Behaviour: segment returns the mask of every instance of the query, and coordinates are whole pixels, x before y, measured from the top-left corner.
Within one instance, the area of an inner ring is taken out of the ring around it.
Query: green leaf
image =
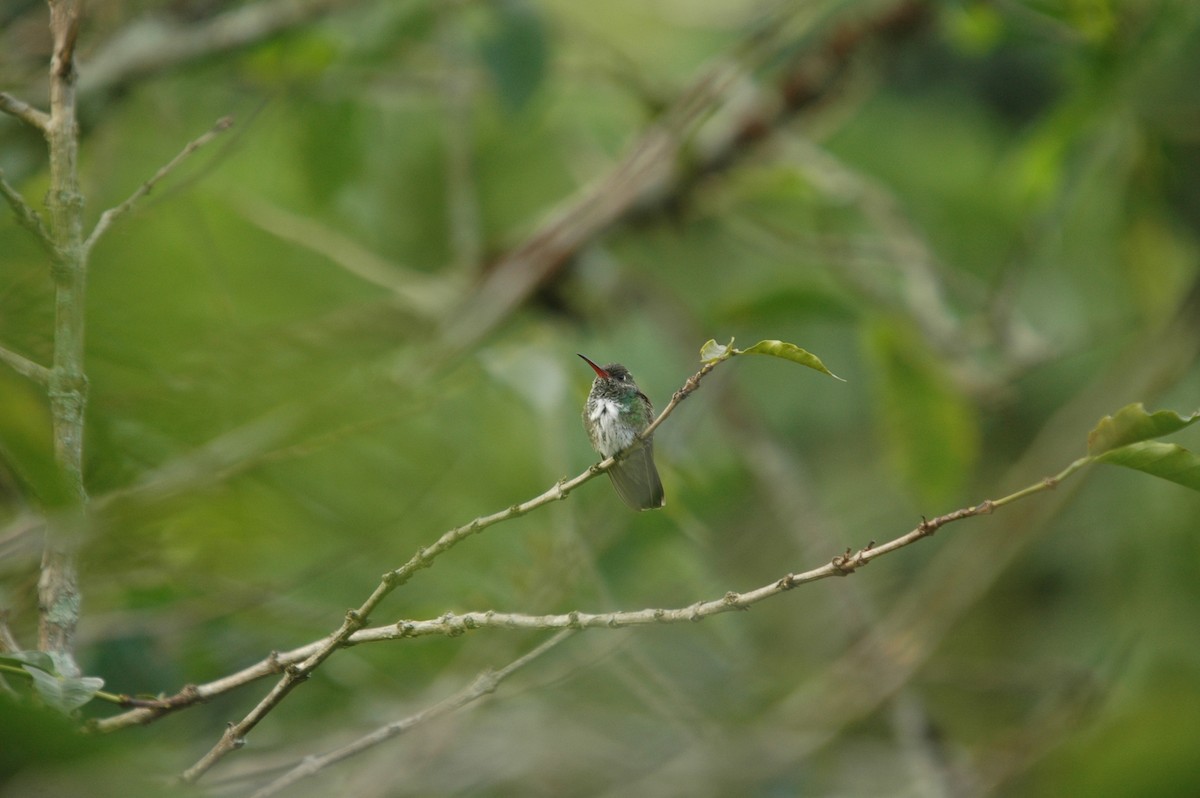
[[[1178,445],[1155,441],[1141,441],[1109,450],[1097,457],[1097,461],[1119,465],[1141,471],[1176,483],[1200,492],[1200,456]]]
[[[1200,410],[1184,418],[1172,411],[1147,412],[1143,404],[1135,403],[1124,407],[1113,416],[1105,416],[1088,435],[1088,455],[1098,456],[1123,446],[1173,433],[1190,425],[1200,419]]]
[[[492,5],[491,9],[496,16],[494,29],[481,43],[482,58],[495,83],[504,106],[511,112],[519,111],[526,105],[543,81],[549,59],[549,44],[542,20],[536,8],[522,0],[510,0]]]
[[[700,361],[705,364],[722,359],[730,356],[733,340],[727,345],[718,344],[715,339],[711,339],[702,346],[700,353]]]
[[[829,370],[818,357],[803,349],[792,344],[776,340],[763,340],[748,349],[739,351],[738,354],[764,354],[789,360],[816,370],[841,381],[845,381]]]

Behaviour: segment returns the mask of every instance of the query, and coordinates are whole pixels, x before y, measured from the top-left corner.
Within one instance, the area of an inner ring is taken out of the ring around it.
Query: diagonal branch
[[[188,143],[178,155],[160,169],[148,180],[140,186],[122,203],[105,211],[100,217],[92,232],[83,244],[85,255],[92,249],[97,241],[117,218],[131,210],[135,203],[150,192],[154,187],[193,153],[210,142],[220,134],[231,127],[233,123],[232,117],[227,116],[218,120],[210,130]]]
[[[55,252],[53,239],[41,216],[4,177],[4,173],[0,169],[0,192],[13,210],[18,222],[32,233],[43,247],[53,255]]]
[[[80,83],[81,94],[88,96],[94,93],[118,89],[146,76],[160,76],[168,70],[198,59],[252,45],[325,15],[354,4],[355,0],[262,0],[234,8],[204,20],[195,22],[172,22],[166,17],[149,17],[125,29],[123,33],[109,40],[89,61],[87,73]]]
[[[390,723],[327,754],[306,758],[299,764],[254,793],[250,798],[267,798],[306,778],[312,777],[326,768],[364,752],[392,738],[408,732],[426,723],[463,707],[494,692],[499,684],[518,670],[544,654],[574,634],[573,630],[563,630],[532,650],[500,669],[483,671],[466,687],[457,693],[413,715]]]
[[[0,346],[0,361],[5,363],[18,373],[43,386],[49,386],[51,375],[51,370],[15,352]]]
[[[443,321],[442,332],[450,350],[462,350],[483,337],[565,265],[610,228],[676,204],[703,176],[723,170],[750,154],[776,130],[798,114],[828,102],[863,52],[875,44],[913,35],[929,17],[930,5],[920,0],[898,0],[872,9],[872,14],[843,21],[829,29],[821,42],[800,49],[798,57],[788,57],[796,39],[784,34],[813,13],[810,4],[783,3],[729,53],[701,73],[629,147],[618,163],[607,173],[550,211],[541,223],[494,264],[470,296]],[[773,85],[749,98],[738,90],[763,63],[781,59],[785,66]]]
[[[49,114],[7,93],[0,92],[0,110],[17,118],[44,133],[46,132],[49,126],[50,118]]]

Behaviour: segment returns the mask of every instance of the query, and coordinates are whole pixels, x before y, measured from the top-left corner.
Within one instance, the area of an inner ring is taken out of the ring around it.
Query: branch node
[[[463,635],[467,630],[465,626],[457,616],[451,612],[447,612],[440,619],[442,623],[447,630],[447,635],[451,637],[455,637]]]
[[[846,576],[854,572],[859,564],[856,557],[852,553],[852,549],[847,548],[844,553],[836,556],[830,561],[836,576]]]
[[[237,725],[232,722],[228,722],[225,737],[229,740],[229,744],[232,749],[238,749],[243,748],[246,744],[246,738],[237,734]]]
[[[584,627],[580,619],[580,613],[576,611],[569,612],[567,617],[568,621],[567,624],[568,628],[582,630]]]

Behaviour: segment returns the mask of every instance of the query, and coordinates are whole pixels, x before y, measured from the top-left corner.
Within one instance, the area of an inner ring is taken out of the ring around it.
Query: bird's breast
[[[601,455],[608,457],[628,447],[634,441],[635,433],[632,425],[622,418],[622,407],[613,399],[599,398],[589,405],[588,418],[591,423],[592,443]]]

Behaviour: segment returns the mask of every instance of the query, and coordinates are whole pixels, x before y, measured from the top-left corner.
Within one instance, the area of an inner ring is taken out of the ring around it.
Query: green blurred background
[[[1200,6],[1190,0],[920,2],[310,2],[276,33],[190,53],[182,40],[254,5],[204,0],[90,2],[80,42],[81,177],[90,219],[117,203],[223,115],[236,123],[167,178],[93,251],[88,288],[86,480],[94,511],[82,547],[81,665],[115,693],[170,694],[323,636],[392,569],[450,527],[529,498],[594,461],[578,418],[592,375],[574,354],[624,362],[659,408],[695,369],[704,340],[783,338],[815,352],[846,384],[771,358],[741,358],[724,365],[660,428],[655,445],[669,503],[661,513],[629,513],[605,481],[457,546],[382,604],[373,623],[483,609],[531,613],[674,607],[760,586],[910,530],[919,520],[1032,485],[1081,456],[1096,420],[1132,401],[1190,413],[1200,392]],[[1200,496],[1137,472],[1096,465],[1051,491],[953,526],[846,579],[824,581],[704,623],[578,634],[504,683],[490,699],[327,772],[289,795],[1196,796],[1200,787]],[[488,631],[357,647],[335,655],[204,781],[215,794],[246,794],[279,768],[426,707],[534,647],[551,633]],[[55,719],[5,699],[0,728],[0,795],[157,794],[266,693],[262,682],[138,729],[80,738]],[[38,388],[0,366],[0,601],[21,644],[36,641],[39,475],[52,457],[47,408]],[[6,210],[0,226],[0,346],[49,364],[54,301],[45,255]],[[562,250],[511,305],[500,298],[514,250],[605,180],[616,211]],[[45,107],[46,8],[11,1],[0,7],[0,88]],[[0,168],[38,207],[47,186],[44,141],[8,117],[0,121]],[[631,148],[663,128],[679,135],[680,147],[614,181]],[[657,167],[664,177],[630,202],[620,189]],[[120,62],[156,47],[166,55],[139,69]],[[675,124],[684,97],[701,104],[693,122]],[[117,712],[93,701],[85,718]]]

